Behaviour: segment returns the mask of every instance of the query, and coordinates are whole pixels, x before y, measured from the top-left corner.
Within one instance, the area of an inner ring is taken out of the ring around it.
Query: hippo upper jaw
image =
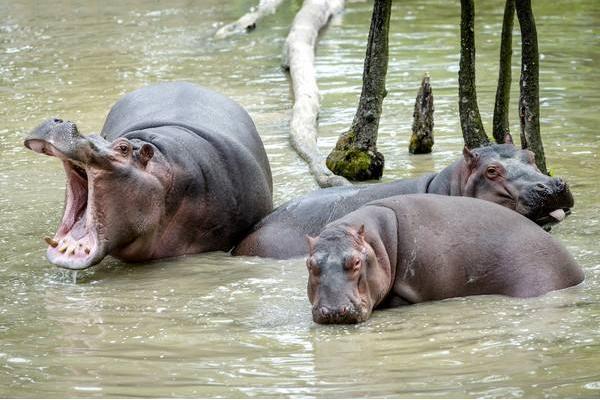
[[[101,261],[107,253],[106,248],[106,243],[101,237],[102,225],[98,213],[95,209],[93,200],[93,170],[89,168],[84,168],[71,161],[63,160],[67,181],[67,186],[64,212],[59,228],[52,239],[47,238],[47,257],[50,262],[63,268],[74,270],[80,270],[85,269]]]

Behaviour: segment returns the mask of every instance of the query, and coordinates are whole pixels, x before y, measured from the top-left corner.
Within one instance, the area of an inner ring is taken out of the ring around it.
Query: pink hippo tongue
[[[561,209],[557,209],[549,213],[549,215],[559,222],[561,222],[565,217],[565,212]]]

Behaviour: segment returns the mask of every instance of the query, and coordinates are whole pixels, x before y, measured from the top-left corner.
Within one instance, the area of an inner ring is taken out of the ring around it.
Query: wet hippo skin
[[[25,146],[37,152],[57,157],[63,162],[67,177],[67,186],[64,215],[56,235],[46,238],[48,244],[47,255],[51,262],[65,268],[82,269],[98,263],[107,253],[126,261],[140,261],[206,251],[231,249],[255,223],[272,210],[272,184],[270,167],[262,142],[249,115],[240,105],[220,94],[190,83],[177,82],[148,86],[126,95],[112,107],[100,135],[81,136],[74,123],[57,119],[46,120],[25,139]]]
[[[304,235],[317,235],[326,224],[339,218],[374,200],[402,194],[429,193],[453,196],[475,197],[502,205],[523,215],[543,226],[548,226],[561,221],[573,205],[573,198],[567,185],[562,179],[549,177],[541,173],[535,165],[533,152],[526,150],[519,150],[512,144],[502,144],[470,150],[465,148],[461,158],[440,172],[426,175],[416,179],[400,180],[392,182],[358,186],[321,189],[283,204],[253,227],[252,231],[233,251],[233,255],[257,256],[283,259],[305,256],[307,251],[303,241]]]
[[[397,196],[372,202],[326,226],[317,238],[308,237],[308,296],[312,306],[313,320],[318,323],[355,323],[367,320],[374,309],[384,306],[405,305],[462,296],[493,294],[520,297],[531,297],[575,285],[583,281],[585,275],[562,244],[530,220],[504,207],[478,199],[421,194]]]

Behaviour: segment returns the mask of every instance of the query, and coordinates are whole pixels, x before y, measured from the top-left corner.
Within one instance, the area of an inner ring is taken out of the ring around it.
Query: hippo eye
[[[486,172],[487,176],[491,178],[494,178],[498,176],[498,172],[496,168],[497,167],[492,166],[488,166]]]
[[[116,150],[120,152],[122,156],[127,156],[129,152],[129,147],[128,145],[124,143],[121,143],[117,145]]]
[[[355,271],[360,269],[361,263],[361,258],[356,256],[354,257],[346,263],[346,269],[350,271]]]

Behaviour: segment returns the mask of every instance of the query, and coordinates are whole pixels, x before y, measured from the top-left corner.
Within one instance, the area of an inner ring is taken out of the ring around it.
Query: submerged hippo
[[[420,194],[396,196],[372,202],[327,226],[316,239],[309,237],[307,265],[309,271],[308,296],[312,306],[313,318],[316,323],[357,323],[367,320],[374,309],[380,306],[403,305],[463,296],[493,294],[521,297],[531,297],[578,284],[584,280],[583,272],[563,246],[549,234],[524,217],[496,204],[471,198]]]
[[[25,140],[25,146],[34,151],[62,159],[67,178],[66,201],[62,222],[53,238],[45,238],[48,244],[47,255],[50,262],[69,269],[84,269],[97,263],[109,254],[126,261],[139,261],[216,250],[228,250],[241,239],[251,226],[272,210],[272,183],[270,167],[262,142],[249,115],[241,106],[225,96],[192,84],[179,82],[160,84],[143,88],[128,94],[116,103],[108,115],[100,136],[81,136],[74,123],[57,119],[48,120],[36,128]]]
[[[490,201],[514,210],[541,225],[546,226],[562,221],[573,205],[573,198],[567,185],[563,180],[546,176],[537,169],[532,151],[520,150],[510,143],[468,150],[465,146],[462,158],[440,172],[426,175],[421,178],[352,187],[340,187],[317,190],[303,197],[292,200],[282,205],[258,223],[250,234],[234,249],[233,254],[285,259],[306,255],[307,250],[304,244],[304,235],[317,235],[326,224],[355,210],[371,201],[401,194],[428,193],[445,195],[474,197]]]

